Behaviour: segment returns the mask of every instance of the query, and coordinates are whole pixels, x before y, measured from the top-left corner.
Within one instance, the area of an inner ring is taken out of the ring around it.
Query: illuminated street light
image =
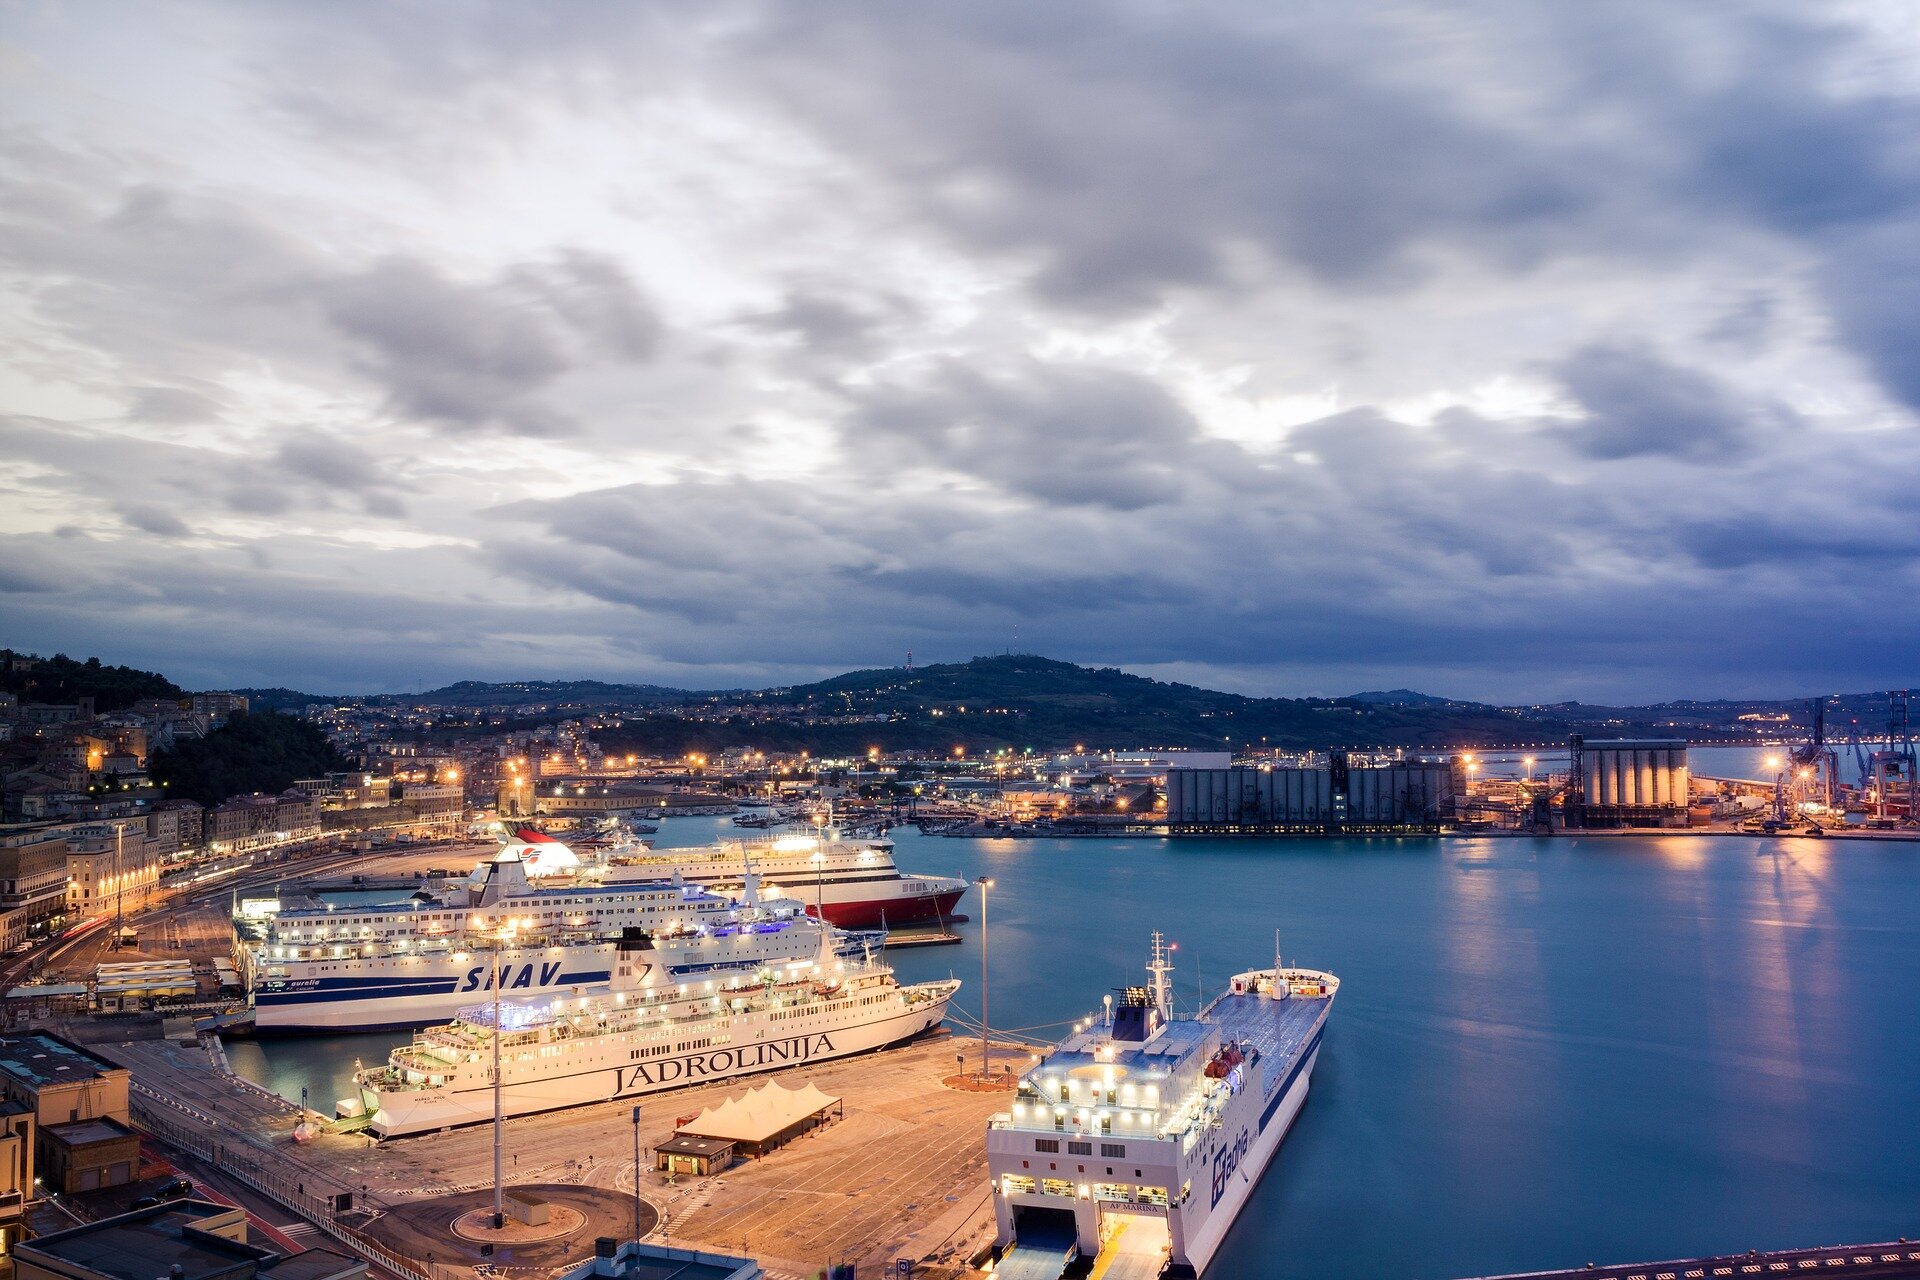
[[[994,881],[987,877],[980,877],[975,880],[981,891],[982,1008],[981,1022],[982,1042],[982,1082],[990,1080],[987,987],[988,963],[988,892],[994,885]]]

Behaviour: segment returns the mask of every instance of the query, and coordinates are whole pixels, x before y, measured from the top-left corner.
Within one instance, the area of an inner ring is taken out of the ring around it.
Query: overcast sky
[[[1920,678],[1920,9],[1910,3],[1074,3],[705,3],[8,5],[0,11],[0,343],[0,642],[159,667],[189,685],[389,691],[461,678],[592,677],[714,687],[1021,650],[1261,694],[1337,693],[1392,685],[1493,700],[1639,699],[1879,688]]]

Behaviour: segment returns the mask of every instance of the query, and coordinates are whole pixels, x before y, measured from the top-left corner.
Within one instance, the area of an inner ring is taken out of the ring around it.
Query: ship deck
[[[1281,1002],[1263,996],[1229,994],[1221,995],[1209,1008],[1206,1016],[1220,1031],[1224,1038],[1252,1043],[1264,1059],[1290,1063],[1304,1052],[1332,996],[1293,996]]]

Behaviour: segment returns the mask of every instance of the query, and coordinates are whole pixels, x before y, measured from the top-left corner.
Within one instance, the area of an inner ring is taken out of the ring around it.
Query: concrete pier
[[[812,1277],[829,1261],[856,1261],[860,1274],[882,1274],[900,1257],[923,1265],[916,1276],[957,1275],[965,1258],[992,1236],[983,1137],[987,1118],[1005,1103],[1002,1094],[963,1091],[943,1085],[960,1053],[977,1062],[978,1043],[944,1036],[877,1053],[641,1099],[641,1167],[633,1166],[632,1099],[508,1120],[506,1127],[507,1180],[514,1185],[577,1186],[629,1221],[636,1173],[652,1240],[752,1254],[776,1276]],[[378,1142],[362,1134],[324,1133],[305,1144],[293,1142],[299,1109],[211,1068],[206,1050],[174,1040],[100,1046],[103,1053],[135,1070],[138,1121],[159,1137],[202,1151],[272,1187],[275,1196],[321,1220],[341,1195],[352,1195],[352,1210],[337,1221],[351,1226],[365,1212],[401,1220],[419,1218],[424,1202],[465,1197],[491,1186],[491,1126]],[[844,1119],[715,1177],[668,1179],[653,1169],[650,1148],[671,1135],[677,1121],[771,1077],[792,1086],[809,1081],[843,1099]],[[995,1062],[1019,1069],[1029,1061],[1028,1050],[1008,1045],[994,1047]],[[463,1256],[459,1243],[443,1239],[434,1261],[443,1265]],[[388,1247],[407,1250],[404,1234],[375,1232]]]

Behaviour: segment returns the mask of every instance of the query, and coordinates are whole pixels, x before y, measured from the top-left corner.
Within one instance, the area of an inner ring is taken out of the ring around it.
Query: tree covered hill
[[[94,700],[96,712],[116,711],[148,698],[181,698],[187,692],[160,674],[123,666],[103,664],[97,656],[78,661],[63,654],[37,660],[24,670],[12,670],[11,659],[36,657],[9,649],[0,649],[0,691],[11,692],[23,702],[64,704],[88,697]]]
[[[348,763],[318,727],[285,715],[236,713],[221,727],[201,739],[184,739],[174,749],[155,752],[148,763],[150,776],[165,787],[169,797],[191,799],[210,806],[242,793],[283,791],[295,781],[350,767]]]
[[[857,671],[812,684],[768,692],[765,700],[822,716],[887,716],[870,735],[875,746],[938,750],[943,742],[970,748],[1088,746],[1243,747],[1249,744],[1292,749],[1334,746],[1462,744],[1546,739],[1556,729],[1497,707],[1443,701],[1407,706],[1341,698],[1262,699],[1150,679],[1111,668],[1091,668],[1031,655],[1002,655],[922,668]]]

